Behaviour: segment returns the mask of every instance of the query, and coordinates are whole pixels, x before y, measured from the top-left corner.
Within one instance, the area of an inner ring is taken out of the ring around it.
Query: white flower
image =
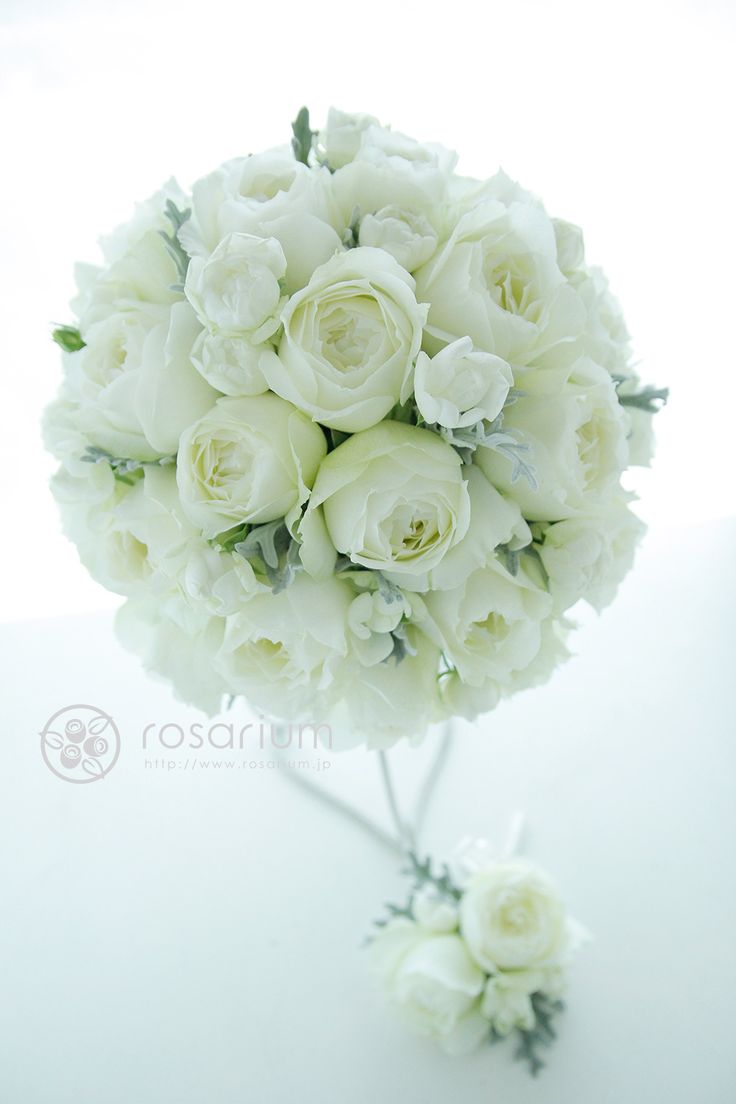
[[[189,305],[179,301],[170,308],[150,307],[116,313],[90,326],[85,335],[86,346],[72,356],[69,379],[70,392],[76,403],[75,425],[88,441],[118,457],[148,460],[175,452],[180,433],[213,405],[218,395],[202,378],[191,362],[191,352],[199,327]]]
[[[341,221],[333,202],[331,177],[327,168],[310,168],[296,161],[291,150],[285,148],[232,160],[193,186],[192,218],[181,229],[179,237],[184,247],[192,256],[207,257],[226,236],[234,232],[276,238],[281,244],[286,261],[286,291],[291,293],[306,284],[314,268],[323,263],[342,245],[335,228]]]
[[[195,608],[200,608],[210,614],[223,617],[239,612],[246,604],[251,594],[270,591],[270,585],[259,582],[249,561],[239,554],[214,547],[202,539],[200,534],[200,540],[191,545],[178,576],[178,582],[184,594]]]
[[[248,398],[221,398],[209,412],[182,434],[178,456],[177,475],[182,504],[187,515],[210,538],[246,522],[260,524],[281,518],[304,502],[326,448],[323,432],[293,406],[271,393]]]
[[[421,570],[421,565],[416,565],[414,570],[395,574],[391,571],[386,571],[387,578],[409,591],[422,593],[432,590],[456,589],[477,568],[486,566],[494,548],[502,544],[515,548],[525,546],[531,539],[530,532],[516,503],[500,494],[490,483],[476,465],[464,465],[462,471],[470,504],[470,521],[464,536],[448,550],[439,563],[429,569]]]
[[[583,356],[570,368],[533,371],[517,376],[517,383],[523,394],[504,410],[504,431],[515,430],[520,441],[532,445],[532,459],[538,483],[536,490],[523,477],[512,482],[512,466],[508,458],[488,448],[477,448],[474,459],[493,484],[516,501],[527,520],[554,521],[588,512],[614,492],[627,461],[626,422],[610,375],[602,368]]]
[[[458,907],[455,902],[441,896],[431,887],[425,886],[414,895],[412,903],[412,912],[417,922],[424,930],[438,934],[454,932],[457,928],[459,917]]]
[[[117,613],[115,624],[116,633],[124,647],[138,655],[146,669],[171,682],[175,695],[181,700],[202,710],[211,716],[219,712],[224,696],[230,692],[230,687],[215,669],[214,658],[222,641],[225,625],[224,618],[211,616],[207,611],[193,608],[180,593],[173,591],[168,594],[151,594],[128,600]]]
[[[443,225],[455,155],[437,145],[423,145],[399,133],[377,126],[370,126],[362,131],[360,144],[352,161],[337,170],[331,178],[331,189],[343,228],[350,226],[356,211],[361,219],[388,208],[394,208],[420,216],[438,231]]]
[[[353,593],[348,583],[336,577],[319,582],[300,572],[289,587],[276,594],[266,592],[253,595],[239,612],[228,617],[223,644],[213,662],[233,692],[245,694],[256,707],[277,716],[291,718],[311,710],[310,720],[323,720],[329,707],[336,671],[348,650],[346,635],[347,615]],[[319,705],[320,715],[313,713]]]
[[[318,147],[322,160],[333,170],[339,169],[352,160],[357,154],[364,131],[370,127],[379,124],[377,119],[371,115],[359,113],[346,113],[331,106],[328,112],[327,123],[318,135]]]
[[[111,232],[100,239],[103,255],[110,266],[132,252],[142,239],[152,231],[171,232],[172,227],[166,215],[167,200],[173,202],[180,211],[184,212],[189,205],[190,201],[175,179],[171,178],[155,193],[146,200],[135,205],[133,217],[128,221],[119,225]]]
[[[181,510],[173,465],[148,465],[142,477],[127,484],[117,480],[107,463],[77,465],[74,474],[65,467],[53,478],[52,489],[60,508],[64,530],[77,546],[80,558],[94,579],[113,592],[130,595],[171,588],[171,580],[178,580],[194,544],[202,541]]]
[[[513,970],[499,973],[490,978],[486,986],[481,1006],[483,1014],[489,1019],[496,1033],[502,1036],[508,1035],[515,1027],[528,1032],[535,1026],[536,1018],[531,999],[532,994],[543,990],[545,983],[545,971],[537,970]]]
[[[460,903],[460,919],[462,935],[475,962],[486,971],[493,973],[499,970],[528,969],[556,965],[569,951],[570,937],[565,910],[556,888],[545,874],[521,860],[507,860],[490,866],[474,875],[469,881]]]
[[[195,371],[192,360],[193,346],[200,332],[200,328],[192,310],[187,303],[180,302],[173,305],[167,319],[152,328],[144,341],[136,398],[136,408],[142,429],[147,439],[160,455],[171,455],[177,451],[180,436],[183,431],[212,407],[219,393]]]
[[[567,347],[585,325],[585,309],[576,291],[567,282],[557,266],[554,232],[549,218],[539,206],[515,201],[507,205],[492,198],[463,214],[445,245],[416,274],[418,299],[429,302],[428,333],[442,343],[458,337],[469,336],[476,347],[495,354],[515,365],[564,363]]]
[[[414,384],[417,406],[426,423],[435,423],[450,428],[468,427],[483,419],[491,421],[501,412],[513,382],[511,367],[499,357],[473,348],[472,339],[465,336],[447,345],[431,358],[421,351],[416,364]]]
[[[341,746],[353,746],[363,741],[368,748],[387,748],[404,739],[420,739],[425,735],[428,725],[442,717],[437,684],[440,650],[414,625],[409,623],[406,627],[407,653],[401,661],[372,662],[366,667],[366,651],[352,641],[348,660],[338,670],[331,713],[334,731],[338,733]]]
[[[655,443],[652,413],[633,407],[626,407],[628,455],[628,463],[632,466],[649,467],[653,456]],[[621,393],[625,393],[625,386],[621,388]]]
[[[457,453],[436,435],[428,431],[387,420],[367,431],[355,434],[327,456],[320,468],[301,530],[304,541],[302,558],[308,570],[316,574],[330,573],[335,560],[333,548],[347,556],[357,565],[391,572],[394,576],[411,575],[435,568],[447,552],[462,539],[468,529],[470,517],[469,497]]]
[[[613,600],[620,583],[633,565],[635,549],[645,530],[644,524],[622,500],[616,500],[605,510],[598,514],[567,519],[548,526],[544,533],[544,540],[540,548],[540,556],[549,577],[550,590],[559,609],[566,609],[581,598],[589,602],[599,612]]]
[[[394,650],[394,641],[391,635],[404,618],[411,616],[411,606],[401,592],[388,594],[378,589],[372,573],[354,572],[349,575],[350,580],[360,591],[353,600],[348,611],[348,626],[356,641],[356,648],[362,663],[368,666],[384,661]],[[366,582],[362,584],[361,575],[366,576]]]
[[[408,919],[397,919],[390,922],[380,931],[371,944],[373,962],[389,997],[412,1027],[419,1033],[435,1039],[448,1053],[461,1054],[474,1049],[489,1031],[488,1021],[480,1014],[478,998],[484,988],[485,974],[472,962],[462,938],[452,934],[428,935]]]
[[[411,392],[411,375],[420,346],[425,310],[416,303],[413,280],[390,256],[377,249],[357,248],[333,257],[329,262],[316,269],[308,285],[290,299],[282,314],[284,331],[277,360],[269,361],[263,369],[272,390],[295,404],[326,426],[349,432],[365,429],[384,418],[397,402],[405,402]]]
[[[253,345],[243,337],[223,337],[202,331],[191,352],[192,361],[202,376],[221,393],[233,396],[250,396],[265,393],[269,388],[261,367],[265,359],[276,355],[270,344]]]
[[[400,265],[410,272],[426,262],[433,254],[437,246],[438,233],[422,214],[395,206],[386,206],[373,213],[368,213],[359,223],[359,242],[361,246],[381,248],[393,256]]]
[[[180,299],[180,293],[171,286],[179,282],[180,275],[160,233],[172,234],[173,228],[165,213],[167,201],[172,201],[182,212],[188,207],[188,199],[172,179],[159,192],[137,207],[133,218],[100,240],[107,265],[104,269],[94,265],[78,264],[75,269],[78,293],[71,305],[79,320],[79,326],[85,336],[89,326],[119,311],[139,308],[143,305],[169,306]]]
[[[186,277],[185,292],[201,322],[210,332],[232,337],[247,336],[254,345],[272,336],[279,324],[278,315],[283,301],[279,282],[286,272],[286,260],[280,244],[275,238],[264,238],[242,233],[234,233],[227,236],[207,259],[196,256],[191,258]]]
[[[424,601],[439,644],[450,665],[455,669],[464,684],[478,688],[491,681],[503,686],[509,679],[511,672],[522,670],[532,662],[541,647],[541,623],[551,610],[552,602],[548,594],[532,580],[521,564],[516,576],[512,576],[496,561],[492,560],[489,565],[473,572],[458,586],[452,589],[432,591],[424,596]]]

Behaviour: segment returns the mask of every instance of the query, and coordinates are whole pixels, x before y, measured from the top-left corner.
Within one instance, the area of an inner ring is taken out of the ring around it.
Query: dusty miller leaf
[[[309,111],[304,105],[299,111],[296,118],[292,124],[292,134],[291,145],[296,161],[309,165],[309,158],[317,131],[311,130]]]

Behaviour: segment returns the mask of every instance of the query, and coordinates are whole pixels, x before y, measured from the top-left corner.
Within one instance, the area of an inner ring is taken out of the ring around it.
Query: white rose
[[[276,355],[270,344],[253,345],[243,337],[225,337],[202,331],[191,352],[193,363],[204,379],[220,392],[232,396],[253,396],[266,392],[269,388],[261,367],[265,360]]]
[[[172,227],[166,215],[167,201],[173,202],[180,211],[184,212],[190,204],[189,198],[183,191],[175,179],[171,178],[155,193],[146,200],[135,205],[133,217],[128,221],[119,225],[112,232],[99,239],[103,254],[108,264],[113,264],[129,254],[148,233],[161,231],[171,233]]]
[[[246,522],[260,524],[281,518],[304,502],[326,448],[325,438],[319,427],[288,403],[271,393],[248,398],[223,398],[201,419],[185,431],[181,438],[178,456],[177,475],[183,508],[192,521],[210,538]]]
[[[474,459],[493,484],[516,501],[527,520],[556,521],[588,512],[614,490],[627,463],[626,421],[610,375],[602,368],[583,356],[570,368],[533,371],[517,376],[517,383],[523,394],[504,410],[504,431],[516,429],[518,438],[532,447],[532,460],[538,484],[535,490],[524,477],[512,482],[512,464],[506,457],[488,448],[477,448]]]
[[[566,355],[566,347],[585,325],[585,309],[576,291],[570,287],[557,265],[554,233],[550,220],[540,206],[512,201],[509,206],[492,198],[463,214],[446,244],[416,274],[418,299],[430,303],[427,332],[441,343],[468,335],[476,346],[515,364],[557,365]]]
[[[387,206],[373,213],[366,214],[359,224],[359,245],[380,248],[391,254],[400,265],[410,272],[427,262],[436,250],[438,239],[437,232],[424,216],[418,212],[406,210],[396,206]]]
[[[286,260],[280,244],[275,238],[264,238],[242,233],[234,233],[227,236],[207,259],[196,256],[191,258],[187,271],[185,292],[202,324],[212,332],[231,337],[246,336],[255,345],[273,335],[279,324],[279,314],[284,301],[279,282],[286,271]]]
[[[76,401],[77,412],[75,420],[78,429],[90,442],[117,456],[141,459],[154,459],[158,454],[143,433],[138,412],[137,397],[145,338],[152,328],[167,318],[164,310],[115,313],[91,325],[84,333],[86,346],[72,355],[68,376],[70,393]]]
[[[116,634],[125,648],[139,656],[146,670],[170,681],[176,697],[212,716],[220,711],[224,695],[230,693],[230,688],[215,668],[213,661],[222,641],[225,624],[224,618],[210,616],[208,612],[194,609],[178,592],[150,595],[128,600],[117,613],[115,624]]]
[[[183,212],[188,205],[188,199],[172,179],[159,192],[137,207],[133,218],[102,239],[101,244],[107,267],[103,268],[94,265],[78,264],[75,269],[78,292],[71,304],[85,340],[88,327],[117,311],[135,309],[143,305],[169,306],[181,298],[180,292],[173,289],[180,279],[179,272],[165,245],[161,232],[170,234],[174,231],[166,213],[166,203],[170,200]]]
[[[414,389],[419,412],[427,423],[435,423],[450,428],[468,427],[483,419],[491,421],[497,417],[503,407],[513,382],[511,367],[499,357],[473,348],[472,340],[467,336],[448,344],[432,358],[420,351],[415,370]]]
[[[131,488],[116,480],[108,465],[88,464],[74,476],[65,466],[53,477],[51,484],[52,492],[59,508],[63,532],[76,545],[80,560],[94,579],[109,590],[127,595],[136,591],[152,576],[152,569],[145,546],[124,526],[120,525],[117,512],[123,499],[131,492]]]
[[[629,406],[625,408],[627,424],[628,461],[629,465],[634,466],[648,467],[652,460],[655,444],[655,438],[653,424],[654,416],[650,412]],[[621,388],[622,394],[625,388]]]
[[[536,655],[529,665],[522,669],[511,671],[507,684],[502,688],[505,696],[543,684],[548,681],[561,664],[571,657],[566,643],[570,630],[576,626],[564,618],[549,616],[541,624],[541,643]]]
[[[480,1014],[478,998],[483,989],[486,976],[472,961],[461,937],[452,934],[428,935],[409,920],[397,919],[390,922],[380,931],[371,944],[373,963],[390,999],[417,1032],[435,1039],[448,1053],[459,1054],[473,1050],[489,1032],[489,1022]]]
[[[253,595],[239,612],[229,617],[222,646],[213,663],[233,692],[245,694],[256,707],[277,716],[290,718],[311,709],[311,720],[323,720],[325,714],[315,715],[315,709],[327,710],[334,694],[335,673],[348,651],[346,632],[348,610],[353,594],[349,585],[337,577],[318,583],[302,572],[296,576],[290,586],[276,594],[269,592]]]
[[[412,904],[412,913],[417,922],[424,930],[438,934],[445,934],[455,931],[458,926],[459,913],[457,903],[441,896],[432,887],[423,887],[414,896]]]
[[[65,532],[76,545],[82,562],[95,580],[114,592],[128,595],[170,588],[170,580],[176,580],[183,569],[198,534],[181,512],[173,464],[162,467],[150,464],[141,476],[132,476],[129,483],[116,480],[110,467],[104,463],[78,465],[75,475],[63,468],[52,480],[52,490],[59,505]]]
[[[458,586],[452,589],[429,592],[423,596],[436,639],[448,661],[464,683],[481,688],[488,680],[504,685],[512,671],[522,670],[534,659],[541,645],[541,623],[551,610],[552,600],[545,590],[535,584],[521,564],[516,576],[510,575],[497,561],[475,571]]]
[[[445,555],[437,565],[427,570],[402,571],[399,575],[389,571],[385,572],[388,579],[408,591],[422,593],[432,590],[456,589],[472,571],[487,564],[495,548],[502,543],[514,548],[526,546],[531,539],[529,528],[523,519],[517,504],[497,491],[476,465],[464,465],[462,471],[470,503],[470,522],[465,534]]]
[[[540,970],[515,970],[497,974],[489,979],[483,996],[482,1005],[483,1014],[490,1020],[496,1033],[502,1036],[508,1035],[515,1028],[528,1031],[534,1027],[536,1018],[531,999],[532,994],[541,991],[545,982],[545,972]]]
[[[476,874],[469,880],[460,904],[460,919],[462,935],[475,962],[485,970],[492,973],[507,969],[526,969],[555,965],[567,952],[570,940],[565,910],[556,888],[545,874],[521,860],[510,860],[495,864]]]
[[[643,388],[638,374],[630,369],[621,369],[617,375],[626,377],[618,383],[617,391],[624,411],[628,449],[628,465],[633,466],[649,467],[653,456],[655,443],[654,428],[654,412],[625,401],[627,396],[635,395]]]
[[[460,216],[490,200],[499,201],[508,207],[513,203],[533,206],[543,211],[544,207],[539,199],[512,179],[502,170],[498,170],[492,177],[482,180],[476,178],[464,177],[453,174],[450,184],[450,194],[455,224]]]
[[[271,591],[268,584],[259,582],[249,561],[239,554],[210,545],[201,539],[190,547],[184,564],[179,574],[179,581],[182,591],[195,607],[199,607],[216,616],[224,617],[240,611],[253,593]]]
[[[173,305],[167,320],[157,325],[147,334],[143,347],[136,398],[136,407],[141,426],[147,439],[160,455],[176,454],[181,433],[213,406],[218,397],[218,391],[208,384],[196,370],[192,360],[193,346],[200,332],[200,327],[193,312],[187,303],[180,302]]]
[[[355,587],[361,589],[352,602],[348,612],[348,626],[356,641],[356,649],[363,664],[369,666],[387,659],[394,651],[394,641],[391,635],[404,618],[411,616],[411,605],[398,589],[389,593],[378,589],[372,572],[353,572],[348,576]]]
[[[191,256],[207,257],[227,235],[236,232],[275,238],[280,242],[286,261],[286,291],[290,294],[307,283],[313,270],[343,246],[335,228],[341,221],[333,202],[331,176],[326,168],[310,168],[296,161],[287,147],[231,161],[193,186],[192,216],[180,230],[180,240]]]
[[[391,572],[396,577],[428,571],[437,566],[447,552],[464,537],[470,522],[469,496],[458,454],[431,431],[387,420],[362,433],[355,434],[327,456],[320,468],[301,529],[304,542],[301,558],[308,570],[317,575],[330,574],[334,563],[334,549],[346,555],[357,565]]]
[[[466,683],[455,670],[450,670],[442,674],[439,685],[442,703],[447,717],[461,717],[473,722],[478,716],[494,709],[501,699],[501,688],[497,682],[490,680],[479,686],[473,686]]]
[[[326,127],[318,135],[318,149],[322,159],[333,171],[342,167],[355,157],[360,146],[363,132],[370,127],[379,124],[378,120],[371,115],[360,113],[346,113],[331,106],[328,112]]]
[[[199,328],[189,304],[177,302],[171,308],[151,307],[116,313],[90,327],[85,334],[86,346],[71,356],[69,386],[78,407],[74,420],[78,430],[93,444],[118,457],[148,460],[175,452],[180,433],[213,405],[218,395],[200,376],[191,361],[191,349]]]
[[[396,403],[406,401],[411,393],[411,375],[421,343],[425,309],[416,303],[413,280],[390,256],[376,249],[356,248],[333,258],[314,272],[308,285],[290,299],[282,314],[284,330],[277,360],[269,360],[263,369],[271,389],[310,414],[317,422],[349,433],[365,429],[384,418]]]
[[[363,129],[359,146],[351,162],[338,169],[332,177],[332,192],[344,226],[349,226],[356,209],[361,218],[389,207],[394,207],[423,216],[437,229],[447,201],[456,155],[435,144],[421,144],[402,134],[376,125]]]
[[[401,740],[423,738],[429,724],[441,718],[437,679],[441,651],[416,627],[410,623],[406,628],[407,653],[400,662],[393,658],[366,666],[364,651],[353,643],[348,661],[340,666],[331,717],[342,746],[354,746],[363,740],[369,748],[387,748]]]
[[[577,517],[555,523],[546,528],[539,552],[549,579],[549,588],[559,609],[566,609],[580,599],[585,599],[599,612],[613,600],[621,582],[633,565],[635,550],[646,529],[644,524],[622,500],[616,500],[602,513],[590,516]]]
[[[552,222],[555,235],[558,266],[565,276],[570,277],[583,270],[585,265],[585,256],[583,232],[579,226],[558,218],[553,218]]]

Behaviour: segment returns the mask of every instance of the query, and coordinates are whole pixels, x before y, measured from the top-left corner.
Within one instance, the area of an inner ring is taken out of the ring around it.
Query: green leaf
[[[171,285],[171,290],[183,291],[190,258],[182,246],[178,236],[180,229],[191,216],[191,209],[179,210],[172,200],[168,199],[165,206],[165,214],[172,226],[172,232],[158,231],[164,241],[167,251],[176,266],[179,279],[177,284]]]
[[[408,401],[404,405],[398,404],[392,408],[388,415],[388,419],[394,421],[406,424],[418,424],[418,418],[417,411],[412,401]]]
[[[498,545],[495,550],[498,555],[502,560],[506,569],[513,578],[517,576],[519,570],[520,562],[521,549],[517,548],[513,548],[507,543]]]
[[[462,896],[462,890],[453,882],[448,865],[443,865],[440,873],[434,873],[432,866],[432,861],[429,856],[422,862],[414,852],[409,852],[409,869],[405,871],[413,881],[415,891],[429,884],[437,891],[438,895],[456,903]]]
[[[631,407],[652,414],[659,412],[667,403],[669,396],[669,389],[646,386],[637,391],[623,394],[619,392],[618,397],[621,405]]]
[[[314,139],[317,133],[310,128],[310,120],[308,108],[304,106],[300,110],[292,124],[292,136],[291,144],[294,155],[297,161],[309,165],[309,156],[313,147]]]
[[[269,523],[251,527],[243,539],[232,544],[230,549],[250,562],[255,569],[266,575],[274,594],[278,594],[291,584],[297,572],[302,570],[298,544],[291,535],[283,518]]]
[[[52,330],[52,340],[66,352],[75,352],[80,350],[85,347],[85,343],[81,336],[80,331],[75,327],[67,325],[60,325]]]
[[[556,1031],[553,1025],[553,1017],[564,1009],[563,1002],[551,998],[541,991],[531,995],[531,1002],[535,1015],[535,1024],[530,1030],[518,1029],[519,1041],[515,1054],[515,1058],[528,1064],[531,1074],[536,1077],[545,1064],[539,1053],[540,1048],[549,1047],[556,1039]]]
[[[83,462],[95,464],[104,463],[110,467],[116,480],[129,485],[133,485],[146,466],[159,466],[163,467],[175,464],[177,456],[171,455],[148,461],[144,461],[137,459],[117,457],[96,446],[89,446],[81,458]]]
[[[348,439],[350,435],[337,429],[327,428],[325,432],[327,439],[328,447],[328,451],[332,451],[337,448]]]

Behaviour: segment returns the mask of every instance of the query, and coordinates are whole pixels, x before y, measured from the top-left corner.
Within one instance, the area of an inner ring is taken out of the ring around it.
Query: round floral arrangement
[[[303,109],[293,126],[292,146],[229,161],[184,194],[173,180],[137,210],[132,220],[102,242],[105,265],[79,267],[75,323],[53,331],[64,352],[64,384],[46,419],[46,441],[62,464],[53,485],[67,531],[94,579],[128,598],[118,617],[119,633],[184,699],[215,713],[225,695],[241,695],[270,716],[319,719],[378,748],[456,714],[470,719],[513,692],[544,680],[566,655],[567,611],[581,598],[599,609],[613,598],[643,528],[621,483],[626,466],[649,461],[652,417],[666,393],[641,385],[632,366],[627,330],[601,270],[587,265],[579,228],[548,216],[540,201],[501,172],[482,182],[457,175],[454,155],[381,126],[374,117],[332,111],[318,134]]]

